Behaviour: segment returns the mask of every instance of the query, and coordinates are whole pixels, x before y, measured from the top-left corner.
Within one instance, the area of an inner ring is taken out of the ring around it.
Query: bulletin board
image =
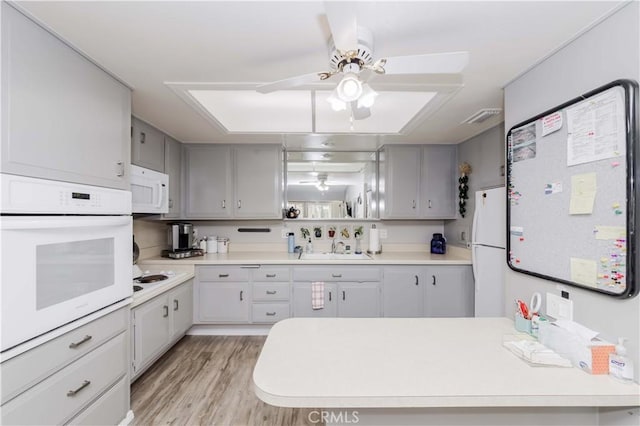
[[[638,171],[638,84],[629,80],[617,80],[516,125],[507,132],[507,259],[509,267],[515,271],[621,298],[633,297],[637,292],[635,266],[638,261],[636,248],[638,223],[637,215],[639,199],[635,182]]]

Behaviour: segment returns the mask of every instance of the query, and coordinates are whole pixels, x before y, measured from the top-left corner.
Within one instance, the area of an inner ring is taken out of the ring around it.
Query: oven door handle
[[[12,217],[4,217],[0,224],[0,229],[15,230],[55,229],[68,228],[92,228],[106,226],[116,226],[129,225],[132,220],[131,216],[74,216],[71,218],[63,216],[50,217],[42,216],[29,216],[21,217],[16,216]]]

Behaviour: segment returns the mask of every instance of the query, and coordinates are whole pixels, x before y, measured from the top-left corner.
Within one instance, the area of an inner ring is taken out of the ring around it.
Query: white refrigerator
[[[472,264],[475,283],[475,317],[504,317],[504,279],[506,263],[506,187],[497,188],[477,191],[475,195],[475,208],[472,227]]]

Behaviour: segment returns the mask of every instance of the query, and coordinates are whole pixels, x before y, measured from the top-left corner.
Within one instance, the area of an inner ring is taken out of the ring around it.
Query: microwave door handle
[[[156,206],[157,208],[161,208],[163,202],[164,194],[162,181],[158,181],[157,185],[158,187],[158,201]]]

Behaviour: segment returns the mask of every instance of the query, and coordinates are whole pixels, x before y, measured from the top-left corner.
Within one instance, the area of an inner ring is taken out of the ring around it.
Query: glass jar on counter
[[[438,254],[445,254],[446,252],[446,241],[444,237],[441,233],[434,233],[431,242],[431,253]]]

